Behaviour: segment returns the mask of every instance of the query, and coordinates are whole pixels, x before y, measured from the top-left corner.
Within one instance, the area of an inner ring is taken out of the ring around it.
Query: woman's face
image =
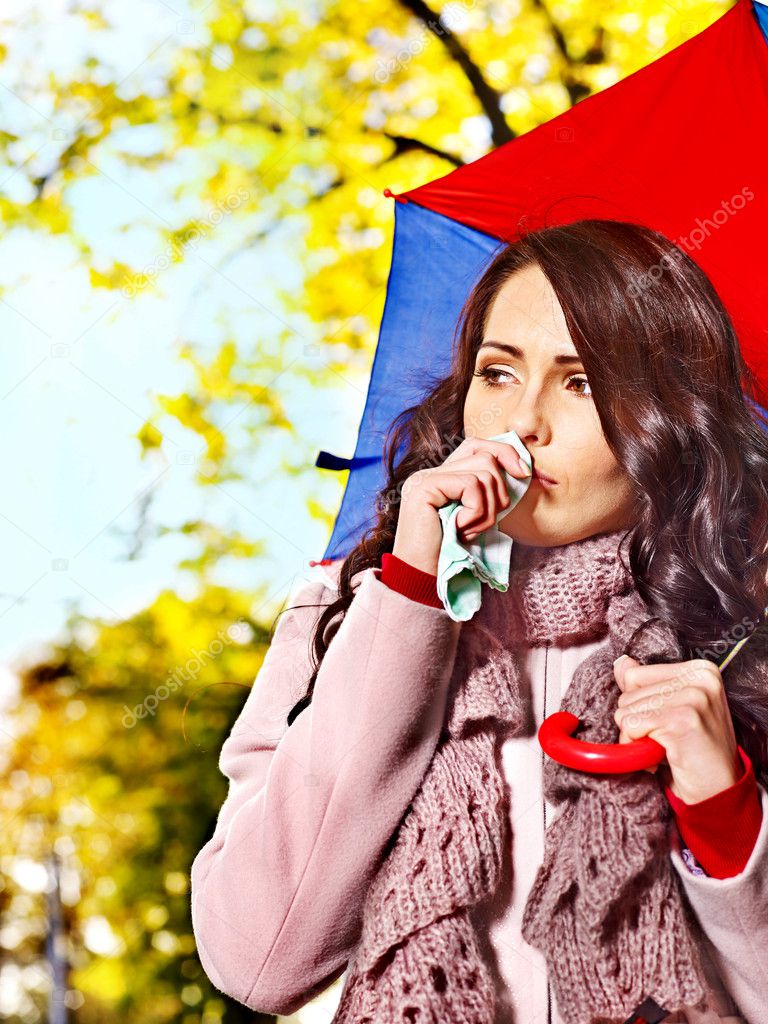
[[[498,529],[524,545],[551,546],[565,544],[601,533],[628,527],[633,522],[634,492],[629,478],[608,448],[590,392],[589,384],[567,328],[562,308],[547,278],[537,265],[530,265],[514,273],[501,288],[491,306],[486,330],[473,369],[488,376],[473,376],[464,404],[464,436],[489,438],[514,429],[530,453],[533,467],[557,481],[550,487],[534,477],[523,499],[498,523]],[[512,352],[490,345],[490,341],[520,349]],[[569,362],[554,362],[557,356],[569,356]]]

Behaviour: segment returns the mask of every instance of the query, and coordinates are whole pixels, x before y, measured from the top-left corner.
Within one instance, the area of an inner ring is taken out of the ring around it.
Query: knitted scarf
[[[496,1005],[494,985],[468,911],[499,885],[503,851],[511,836],[498,746],[506,737],[522,734],[527,715],[520,684],[519,659],[525,647],[582,643],[610,635],[609,647],[596,650],[578,666],[560,706],[580,718],[578,738],[597,743],[619,742],[613,716],[620,693],[611,662],[625,652],[644,664],[685,660],[676,633],[649,614],[618,554],[623,530],[551,548],[514,544],[507,593],[485,588],[481,608],[461,628],[441,736],[421,784],[387,847],[386,856],[363,905],[361,938],[350,960],[334,1024],[494,1024]],[[561,1016],[567,1024],[621,1024],[648,995],[667,1010],[713,1010],[698,952],[700,933],[668,855],[671,812],[657,776],[644,771],[603,775],[573,770],[546,757],[542,784],[549,803],[566,806],[546,831],[544,855],[527,900],[523,920],[523,938],[544,954]]]

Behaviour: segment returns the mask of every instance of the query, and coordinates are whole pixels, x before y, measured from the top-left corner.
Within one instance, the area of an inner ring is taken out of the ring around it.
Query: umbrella
[[[768,190],[763,188],[768,166],[768,6],[755,0],[740,0],[708,28],[639,71],[471,163],[404,193],[383,192],[394,199],[394,239],[386,298],[368,390],[353,456],[347,459],[320,450],[315,463],[318,468],[350,471],[341,504],[321,565],[348,555],[375,520],[375,497],[386,481],[382,450],[387,429],[399,412],[417,402],[427,368],[431,377],[448,373],[453,331],[465,298],[502,241],[514,241],[523,231],[590,218],[609,218],[648,224],[685,249],[711,278],[733,321],[745,360],[758,379],[760,410],[768,406],[768,250],[755,240],[768,236]]]

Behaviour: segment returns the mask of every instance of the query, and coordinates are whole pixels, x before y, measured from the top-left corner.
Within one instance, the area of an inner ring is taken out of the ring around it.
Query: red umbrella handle
[[[572,735],[579,723],[579,719],[569,712],[559,711],[547,717],[538,730],[539,742],[545,753],[563,765],[584,771],[604,774],[629,772],[653,767],[665,760],[666,750],[661,744],[647,736],[626,744],[597,744],[576,740]],[[757,631],[764,617],[768,619],[768,606],[766,606],[756,629],[738,642],[717,666],[722,671],[731,661],[743,646]]]
[[[547,717],[542,723],[538,731],[539,742],[546,754],[565,766],[594,773],[623,773],[649,768],[659,764],[666,756],[665,748],[648,736],[626,744],[613,743],[609,744],[590,743],[573,738],[572,735],[579,723],[579,719],[569,712],[559,711]]]

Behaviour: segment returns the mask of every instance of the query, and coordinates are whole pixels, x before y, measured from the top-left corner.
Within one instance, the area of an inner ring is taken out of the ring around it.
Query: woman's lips
[[[552,478],[538,470],[534,469],[533,472],[533,477],[541,482],[545,486],[556,486],[557,482]]]

